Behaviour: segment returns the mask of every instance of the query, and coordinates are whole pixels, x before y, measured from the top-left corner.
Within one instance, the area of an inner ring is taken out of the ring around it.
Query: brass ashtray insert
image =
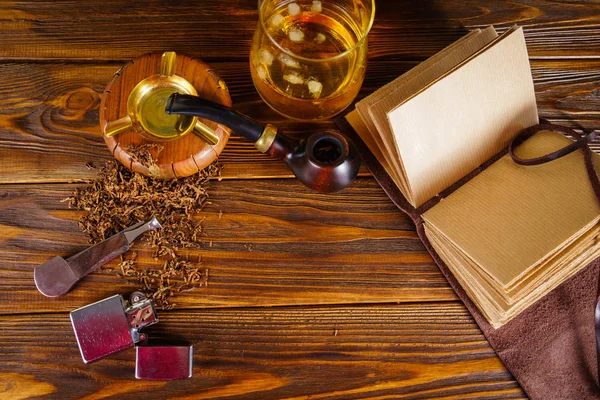
[[[165,141],[177,139],[189,133],[193,132],[207,143],[213,146],[219,144],[219,137],[215,131],[200,121],[197,117],[174,115],[168,115],[165,111],[167,99],[174,93],[188,94],[198,96],[197,91],[192,84],[180,76],[173,74],[177,56],[175,52],[165,52],[161,57],[160,73],[148,77],[139,82],[130,93],[127,103],[127,116],[107,123],[104,133],[109,138],[133,127],[139,134],[150,140]]]

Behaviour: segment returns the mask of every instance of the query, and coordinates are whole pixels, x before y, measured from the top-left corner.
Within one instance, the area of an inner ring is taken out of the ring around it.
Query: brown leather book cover
[[[600,259],[596,259],[501,327],[494,329],[466,294],[454,275],[436,252],[425,234],[422,215],[423,207],[417,209],[410,204],[394,183],[388,174],[344,117],[335,120],[341,131],[351,138],[366,166],[397,207],[408,215],[414,221],[419,237],[450,284],[473,316],[485,336],[502,361],[532,399],[600,399],[600,388],[598,384],[598,369],[595,338],[594,313],[596,307]],[[505,150],[446,190],[451,194],[455,189],[471,179],[505,154]]]

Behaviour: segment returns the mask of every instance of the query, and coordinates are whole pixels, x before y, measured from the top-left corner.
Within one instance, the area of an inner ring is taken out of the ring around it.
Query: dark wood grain
[[[199,256],[210,271],[209,286],[176,298],[177,310],[159,313],[161,322],[150,330],[155,337],[183,338],[196,343],[194,378],[170,383],[133,380],[134,351],[124,352],[91,365],[82,364],[69,321],[68,311],[117,293],[127,293],[134,289],[111,271],[103,270],[86,277],[68,296],[49,300],[36,291],[32,277],[33,268],[55,255],[70,255],[86,246],[86,238],[75,224],[81,213],[69,209],[60,200],[95,173],[83,165],[113,159],[102,140],[98,123],[100,98],[109,79],[124,63],[147,52],[173,50],[206,60],[227,83],[236,109],[266,123],[273,123],[296,137],[331,127],[332,123],[291,123],[268,108],[256,93],[248,69],[248,51],[257,16],[255,0],[207,1],[0,1],[0,399],[200,398],[308,398],[337,399],[526,398],[503,366],[417,239],[411,221],[396,209],[372,178],[361,178],[347,190],[335,195],[316,195],[292,179],[256,179],[292,177],[284,165],[257,152],[251,144],[233,134],[222,155],[225,181],[215,182],[210,191],[212,203],[205,210],[205,244],[189,254]],[[369,39],[369,60],[366,79],[359,98],[382,86],[473,29],[493,24],[502,32],[516,22],[525,28],[540,116],[567,126],[600,127],[600,6],[596,0],[558,2],[543,0],[435,0],[404,2],[378,0],[376,21]],[[142,248],[141,263],[153,264]]]
[[[82,167],[88,162],[112,159],[100,133],[98,115],[100,97],[105,85],[121,64],[55,64],[10,63],[0,65],[0,147],[0,182],[65,182],[92,178],[94,172]],[[536,61],[532,65],[540,116],[567,125],[581,125],[595,128],[599,127],[600,93],[597,84],[600,74],[600,60],[575,61]],[[333,126],[331,122],[315,123],[299,123],[286,120],[264,104],[253,87],[247,63],[242,62],[214,63],[213,67],[229,86],[235,108],[265,123],[273,123],[292,135],[300,136]],[[220,158],[225,166],[224,178],[292,177],[285,165],[257,152],[253,145],[234,134],[228,143]],[[360,95],[364,96],[416,65],[410,62],[374,61],[369,64],[366,80]]]
[[[194,374],[192,379],[172,382],[132,381],[135,351],[129,350],[88,365],[82,363],[67,313],[3,317],[0,321],[0,354],[4,355],[0,368],[0,380],[9,383],[0,386],[0,397],[13,399],[30,393],[50,399],[93,398],[203,399],[230,398],[250,399],[309,398],[327,399],[386,398],[477,398],[500,399],[525,397],[488,344],[464,307],[455,303],[437,303],[428,305],[408,305],[352,307],[208,310],[183,311],[159,313],[160,323],[150,330],[151,337],[180,336],[194,343]]]
[[[5,1],[0,4],[1,41],[0,59],[9,60],[69,59],[88,60],[127,60],[146,52],[170,50],[187,52],[206,60],[246,60],[254,27],[257,21],[257,2],[253,0],[230,2],[215,0],[196,2],[129,1],[117,0],[95,3],[70,0],[55,1]],[[535,57],[596,56],[600,53],[600,9],[596,1],[559,2],[526,0],[517,1],[497,0],[481,2],[471,0],[431,1],[377,2],[376,22],[370,34],[370,58],[424,59],[460,37],[468,29],[493,24],[503,29],[515,23],[524,26],[530,54]]]
[[[186,293],[174,299],[177,305],[184,308],[394,302],[455,300],[455,296],[417,237],[412,222],[394,207],[373,179],[360,180],[340,194],[320,195],[312,193],[295,180],[273,181],[256,180],[251,183],[240,181],[215,182],[210,189],[210,204],[201,215],[206,236],[202,247],[189,253],[193,261],[201,254],[204,267],[209,269],[209,287]],[[78,229],[76,221],[83,213],[68,208],[61,200],[71,194],[76,185],[36,185],[2,185],[0,205],[0,313],[17,313],[66,311],[116,293],[126,293],[136,289],[110,271],[98,271],[88,276],[68,295],[54,299],[47,299],[37,292],[32,277],[35,266],[44,262],[52,255],[69,256],[87,246],[87,237]],[[159,265],[151,257],[149,249],[140,242],[132,248],[140,252],[140,265]],[[106,268],[114,268],[117,262],[113,261]]]

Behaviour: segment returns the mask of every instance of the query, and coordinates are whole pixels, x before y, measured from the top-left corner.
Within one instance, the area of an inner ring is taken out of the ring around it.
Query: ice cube
[[[318,33],[315,38],[315,42],[319,44],[323,43],[326,39],[326,36],[322,33]]]
[[[322,89],[322,84],[318,81],[313,79],[309,79],[307,83],[308,88],[311,94],[315,97],[319,97],[321,93]]]
[[[294,16],[298,15],[301,11],[300,6],[296,3],[290,3],[288,6],[288,11],[291,16]]]
[[[293,71],[283,76],[284,80],[285,80],[293,84],[304,84],[305,81],[303,77],[297,73]]]
[[[316,0],[312,2],[311,12],[318,13],[322,11],[322,5],[321,1]]]
[[[284,23],[284,17],[280,14],[274,14],[269,20],[269,25],[272,27],[276,27]]]
[[[301,30],[297,28],[291,28],[289,32],[289,39],[294,42],[302,42],[304,39],[304,32]]]
[[[259,65],[257,69],[257,72],[259,76],[262,80],[266,80],[267,76],[267,72],[265,67],[263,65]]]
[[[286,54],[282,53],[280,53],[278,59],[287,66],[293,68],[300,68],[300,64],[294,59]]]
[[[274,58],[273,54],[266,49],[263,48],[258,51],[258,57],[261,64],[264,64],[269,66],[272,65],[273,60]]]

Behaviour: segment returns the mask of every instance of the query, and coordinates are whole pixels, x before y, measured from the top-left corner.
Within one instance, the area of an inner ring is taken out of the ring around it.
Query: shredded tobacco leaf
[[[196,262],[191,262],[180,255],[183,249],[200,246],[203,233],[199,214],[206,204],[210,204],[207,189],[211,178],[220,178],[221,167],[215,162],[199,173],[186,178],[165,180],[152,178],[131,171],[115,161],[109,161],[99,168],[99,173],[88,188],[75,190],[73,196],[65,199],[71,208],[88,211],[79,221],[79,227],[88,234],[90,243],[95,244],[102,241],[124,229],[141,221],[148,221],[155,215],[164,228],[146,233],[136,246],[145,242],[153,251],[154,260],[165,260],[160,268],[141,268],[136,259],[136,253],[132,253],[129,258],[122,258],[118,270],[118,274],[137,286],[145,295],[154,300],[157,307],[164,309],[173,308],[172,297],[181,292],[207,285],[208,269],[200,269],[201,258]],[[155,164],[148,147],[127,149],[139,161],[150,168]]]
[[[143,165],[147,167],[151,175],[158,175],[159,165],[155,162],[155,158],[150,151],[155,148],[156,150],[157,157],[164,148],[164,146],[156,143],[152,143],[150,144],[146,144],[131,146],[127,148],[127,152],[131,157],[134,161],[138,161]]]
[[[122,256],[119,264],[120,272],[120,276],[124,277],[129,282],[138,286],[140,290],[152,299],[157,306],[165,310],[174,308],[176,304],[171,302],[171,298],[175,296],[179,293],[189,291],[204,286],[208,286],[209,269],[201,269],[199,265],[201,261],[194,263],[187,260],[183,260],[179,258],[166,260],[160,269],[153,269],[149,268],[141,269],[136,266],[136,261],[137,253],[132,252],[130,257],[126,258]]]

